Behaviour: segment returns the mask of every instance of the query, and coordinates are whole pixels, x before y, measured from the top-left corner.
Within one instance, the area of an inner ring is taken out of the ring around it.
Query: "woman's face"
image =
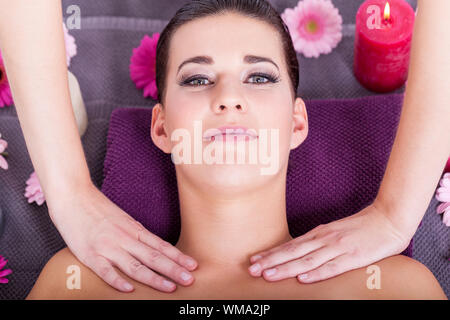
[[[156,145],[166,153],[172,153],[172,159],[176,165],[177,175],[182,174],[183,178],[209,190],[218,189],[234,192],[266,182],[286,170],[290,149],[294,149],[306,138],[308,129],[306,109],[302,100],[293,96],[280,36],[271,26],[258,20],[233,13],[204,17],[183,25],[174,34],[171,41],[166,82],[166,93],[163,107],[158,103],[153,110],[151,135]],[[250,129],[251,135],[237,135],[228,130],[227,135],[216,136],[213,141],[206,140],[209,135],[220,133],[211,129],[223,126],[240,126]],[[218,153],[217,149],[222,149],[222,156]],[[227,160],[227,154],[234,157]],[[217,163],[219,159],[223,160],[223,164]],[[189,62],[193,57],[201,57]],[[186,147],[190,145],[190,155]]]

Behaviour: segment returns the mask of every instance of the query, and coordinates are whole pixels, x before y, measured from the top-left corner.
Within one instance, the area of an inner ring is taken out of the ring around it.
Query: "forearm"
[[[450,10],[450,0],[419,0],[413,35],[410,66],[400,122],[386,170],[376,201],[388,211],[393,222],[407,234],[412,237],[433,196],[435,189],[450,153],[450,21],[448,17]]]
[[[57,198],[65,191],[69,191],[72,186],[83,184],[90,181],[89,173],[71,104],[67,75],[67,71],[62,24],[62,17],[61,0],[41,0],[37,1],[21,0],[0,0],[0,44],[10,85],[18,116],[31,160],[37,173],[47,201],[52,197]]]

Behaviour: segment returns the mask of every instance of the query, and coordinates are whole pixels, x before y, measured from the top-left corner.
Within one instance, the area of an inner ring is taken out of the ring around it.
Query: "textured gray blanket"
[[[160,32],[173,14],[187,0],[95,0],[63,0],[63,11],[67,17],[66,9],[71,5],[79,5],[81,13],[81,29],[69,31],[76,39],[78,53],[72,60],[70,69],[78,79],[86,104],[89,120],[89,126],[82,140],[92,178],[97,187],[101,187],[103,179],[102,172],[106,148],[106,138],[111,111],[119,107],[153,107],[154,101],[142,98],[142,91],[138,90],[130,79],[128,69],[132,48],[137,47],[145,34]],[[12,269],[8,284],[0,284],[0,299],[23,299],[31,289],[42,268],[54,253],[66,245],[49,219],[47,205],[28,204],[24,194],[26,180],[34,170],[31,163],[14,106],[0,109],[0,133],[8,141],[9,169],[0,171],[0,254],[10,260],[6,267]],[[362,88],[352,75],[354,18],[358,7],[364,1],[332,0],[344,19],[344,37],[338,46],[331,54],[308,60],[299,54],[300,72],[300,96],[305,99],[351,98],[376,94]],[[435,213],[438,202],[433,198],[419,228],[414,237],[414,258],[422,262],[434,273],[447,295],[450,296],[449,258],[450,254],[450,228],[445,227],[440,216]],[[287,7],[295,7],[297,0],[271,0],[274,6],[280,13]],[[416,1],[410,0],[411,5],[416,8]],[[403,87],[395,92],[403,92]]]

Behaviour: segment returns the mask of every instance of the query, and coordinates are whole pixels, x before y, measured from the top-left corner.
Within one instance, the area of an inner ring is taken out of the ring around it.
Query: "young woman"
[[[139,246],[130,241],[123,241],[116,250],[126,250],[136,257],[124,270],[115,270],[136,288],[132,293],[121,293],[101,280],[113,274],[106,269],[101,278],[85,266],[66,248],[57,253],[46,265],[27,299],[303,299],[447,299],[437,281],[427,268],[415,260],[402,256],[394,256],[376,262],[378,274],[369,274],[363,267],[343,273],[336,277],[311,284],[300,283],[293,277],[281,281],[266,271],[263,278],[249,275],[250,256],[261,250],[286,243],[287,252],[291,241],[286,218],[285,197],[286,175],[290,150],[300,146],[308,135],[308,120],[304,102],[296,95],[299,75],[298,64],[289,35],[277,13],[264,1],[217,1],[198,1],[194,11],[180,9],[175,23],[169,23],[159,39],[157,58],[157,84],[160,103],[153,107],[150,138],[164,153],[171,153],[180,142],[173,139],[173,133],[180,129],[194,137],[195,121],[200,121],[203,127],[202,156],[212,144],[222,151],[245,157],[244,163],[221,164],[215,163],[180,163],[175,166],[180,200],[181,232],[176,248],[197,260],[198,268],[191,272],[195,277],[185,277],[190,286],[175,288],[174,284],[157,274],[152,274],[150,280],[157,285],[155,290],[135,280],[150,276],[139,260]],[[277,132],[275,140],[268,143],[278,159],[276,170],[270,174],[261,174],[264,163],[250,164],[251,142],[264,140],[263,130]],[[68,289],[66,268],[74,265],[80,266],[81,289]],[[154,263],[156,272],[163,272],[162,256],[157,253],[143,258],[146,264]],[[315,236],[309,236],[309,249],[317,251],[323,246]],[[385,228],[391,225],[380,219],[373,219],[373,228]],[[370,276],[378,277],[379,284],[374,288],[370,285]],[[318,227],[316,236],[334,237],[336,234],[321,234],[322,227]],[[101,249],[109,240],[101,238],[96,245]],[[242,128],[240,134],[225,127]],[[179,266],[171,272],[183,275]],[[185,148],[179,155],[189,158]],[[330,269],[337,266],[332,262],[327,262]],[[216,139],[208,139],[212,133]],[[231,148],[238,145],[244,148]]]

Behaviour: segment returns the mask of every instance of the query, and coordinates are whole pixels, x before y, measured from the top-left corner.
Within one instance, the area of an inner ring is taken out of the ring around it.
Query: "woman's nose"
[[[238,112],[242,113],[247,111],[247,107],[246,102],[243,96],[240,91],[240,88],[237,88],[231,85],[226,86],[222,84],[222,88],[217,88],[218,90],[217,94],[216,99],[213,100],[212,104],[213,112],[219,114],[219,113],[234,112]]]
[[[229,106],[226,104],[221,104],[215,107],[215,112],[218,113],[222,113],[227,112],[228,109],[233,109],[242,112],[246,110],[244,106],[243,108],[243,104],[239,103],[239,104]]]

